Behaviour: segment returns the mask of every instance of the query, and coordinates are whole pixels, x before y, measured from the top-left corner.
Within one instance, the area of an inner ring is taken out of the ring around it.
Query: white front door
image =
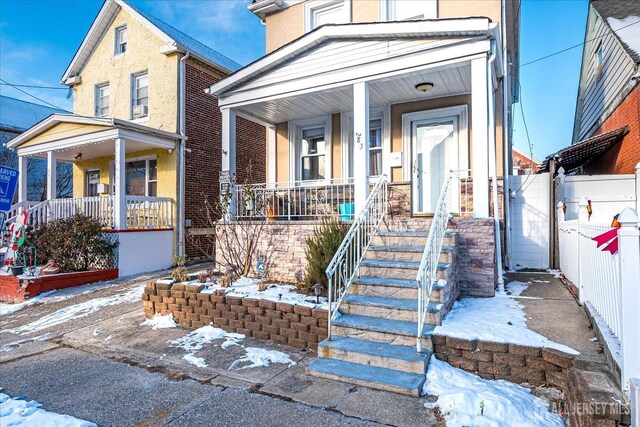
[[[453,169],[458,169],[458,121],[456,117],[450,118],[411,121],[412,157],[412,208],[414,214],[427,214],[434,213],[443,183],[449,171]]]

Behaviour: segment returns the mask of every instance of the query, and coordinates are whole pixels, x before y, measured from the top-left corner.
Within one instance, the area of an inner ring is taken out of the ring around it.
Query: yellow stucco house
[[[241,67],[233,61],[144,11],[121,0],[106,0],[62,77],[62,82],[73,89],[73,115],[56,114],[48,117],[9,142],[7,146],[17,151],[19,158],[19,207],[29,210],[33,223],[66,216],[78,211],[101,220],[107,230],[120,233],[119,265],[122,275],[168,267],[174,254],[185,256],[206,255],[209,250],[198,245],[196,230],[200,227],[198,206],[205,198],[218,197],[219,132],[211,132],[211,126],[220,120],[216,99],[205,94],[205,89]],[[40,203],[27,201],[26,164],[28,157],[47,158],[47,201]],[[60,161],[73,163],[73,199],[57,198],[55,164]],[[256,140],[264,139],[264,127],[249,124],[241,127]],[[258,159],[265,154],[258,149],[252,156]],[[199,173],[206,164],[209,173]],[[196,237],[189,239],[189,231]]]

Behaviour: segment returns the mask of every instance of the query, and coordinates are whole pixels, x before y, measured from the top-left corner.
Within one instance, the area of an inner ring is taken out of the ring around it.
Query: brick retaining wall
[[[497,282],[497,272],[495,240],[495,227],[493,219],[461,218],[454,218],[450,223],[450,230],[457,232],[456,242],[457,252],[456,277],[462,296],[485,297],[493,297],[495,293],[495,286]]]
[[[437,358],[449,363],[453,366],[476,374],[485,379],[502,379],[517,383],[527,382],[532,385],[539,385],[548,384],[567,391],[567,372],[573,365],[573,356],[563,352],[553,349],[524,346],[520,345],[461,339],[439,335],[433,335],[434,353]]]
[[[308,348],[317,349],[317,344],[327,337],[327,324],[328,314],[327,310],[317,309],[285,303],[247,298],[224,296],[224,290],[219,290],[212,293],[201,293],[204,287],[200,285],[150,283],[145,288],[142,297],[145,315],[148,319],[158,313],[165,315],[172,314],[177,323],[185,327],[198,328],[211,323],[225,331],[243,334],[250,337],[267,340],[299,348]]]

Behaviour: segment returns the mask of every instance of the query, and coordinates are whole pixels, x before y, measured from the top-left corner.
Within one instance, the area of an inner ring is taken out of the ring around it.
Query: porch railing
[[[428,306],[433,285],[437,280],[438,268],[438,264],[448,222],[451,216],[452,196],[452,183],[458,183],[458,173],[452,173],[448,175],[443,184],[436,207],[421,261],[416,278],[418,290],[418,314],[417,337],[417,351],[422,352],[422,334]]]
[[[283,182],[235,185],[235,190],[230,195],[234,200],[236,208],[235,218],[242,220],[258,218],[268,218],[274,220],[314,219],[321,217],[339,215],[342,208],[344,215],[353,218],[353,178],[327,180]]]
[[[387,177],[382,175],[371,191],[363,208],[358,214],[329,265],[326,271],[328,282],[328,302],[329,306],[328,329],[328,338],[331,339],[331,324],[337,313],[342,300],[353,280],[358,273],[360,265],[365,253],[368,248],[375,233],[379,227],[386,214],[388,204]]]
[[[173,226],[173,199],[164,197],[126,196],[127,214],[127,228],[168,228]]]

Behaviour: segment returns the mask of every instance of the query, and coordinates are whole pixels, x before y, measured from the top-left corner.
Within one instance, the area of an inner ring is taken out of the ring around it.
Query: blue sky
[[[102,4],[102,0],[0,0],[0,78],[14,84],[59,86],[59,80]],[[551,152],[570,144],[582,48],[580,47],[551,58],[521,68],[522,102],[535,156],[541,159]],[[179,29],[244,65],[264,54],[264,28],[259,19],[245,8],[250,0],[203,0],[197,1],[135,0],[134,3]],[[521,64],[583,42],[588,0],[523,0],[521,10]],[[71,109],[71,102],[65,90],[23,89],[61,108]],[[515,105],[514,144],[528,152],[528,145],[519,105]],[[10,87],[0,84],[0,94],[38,102]]]

